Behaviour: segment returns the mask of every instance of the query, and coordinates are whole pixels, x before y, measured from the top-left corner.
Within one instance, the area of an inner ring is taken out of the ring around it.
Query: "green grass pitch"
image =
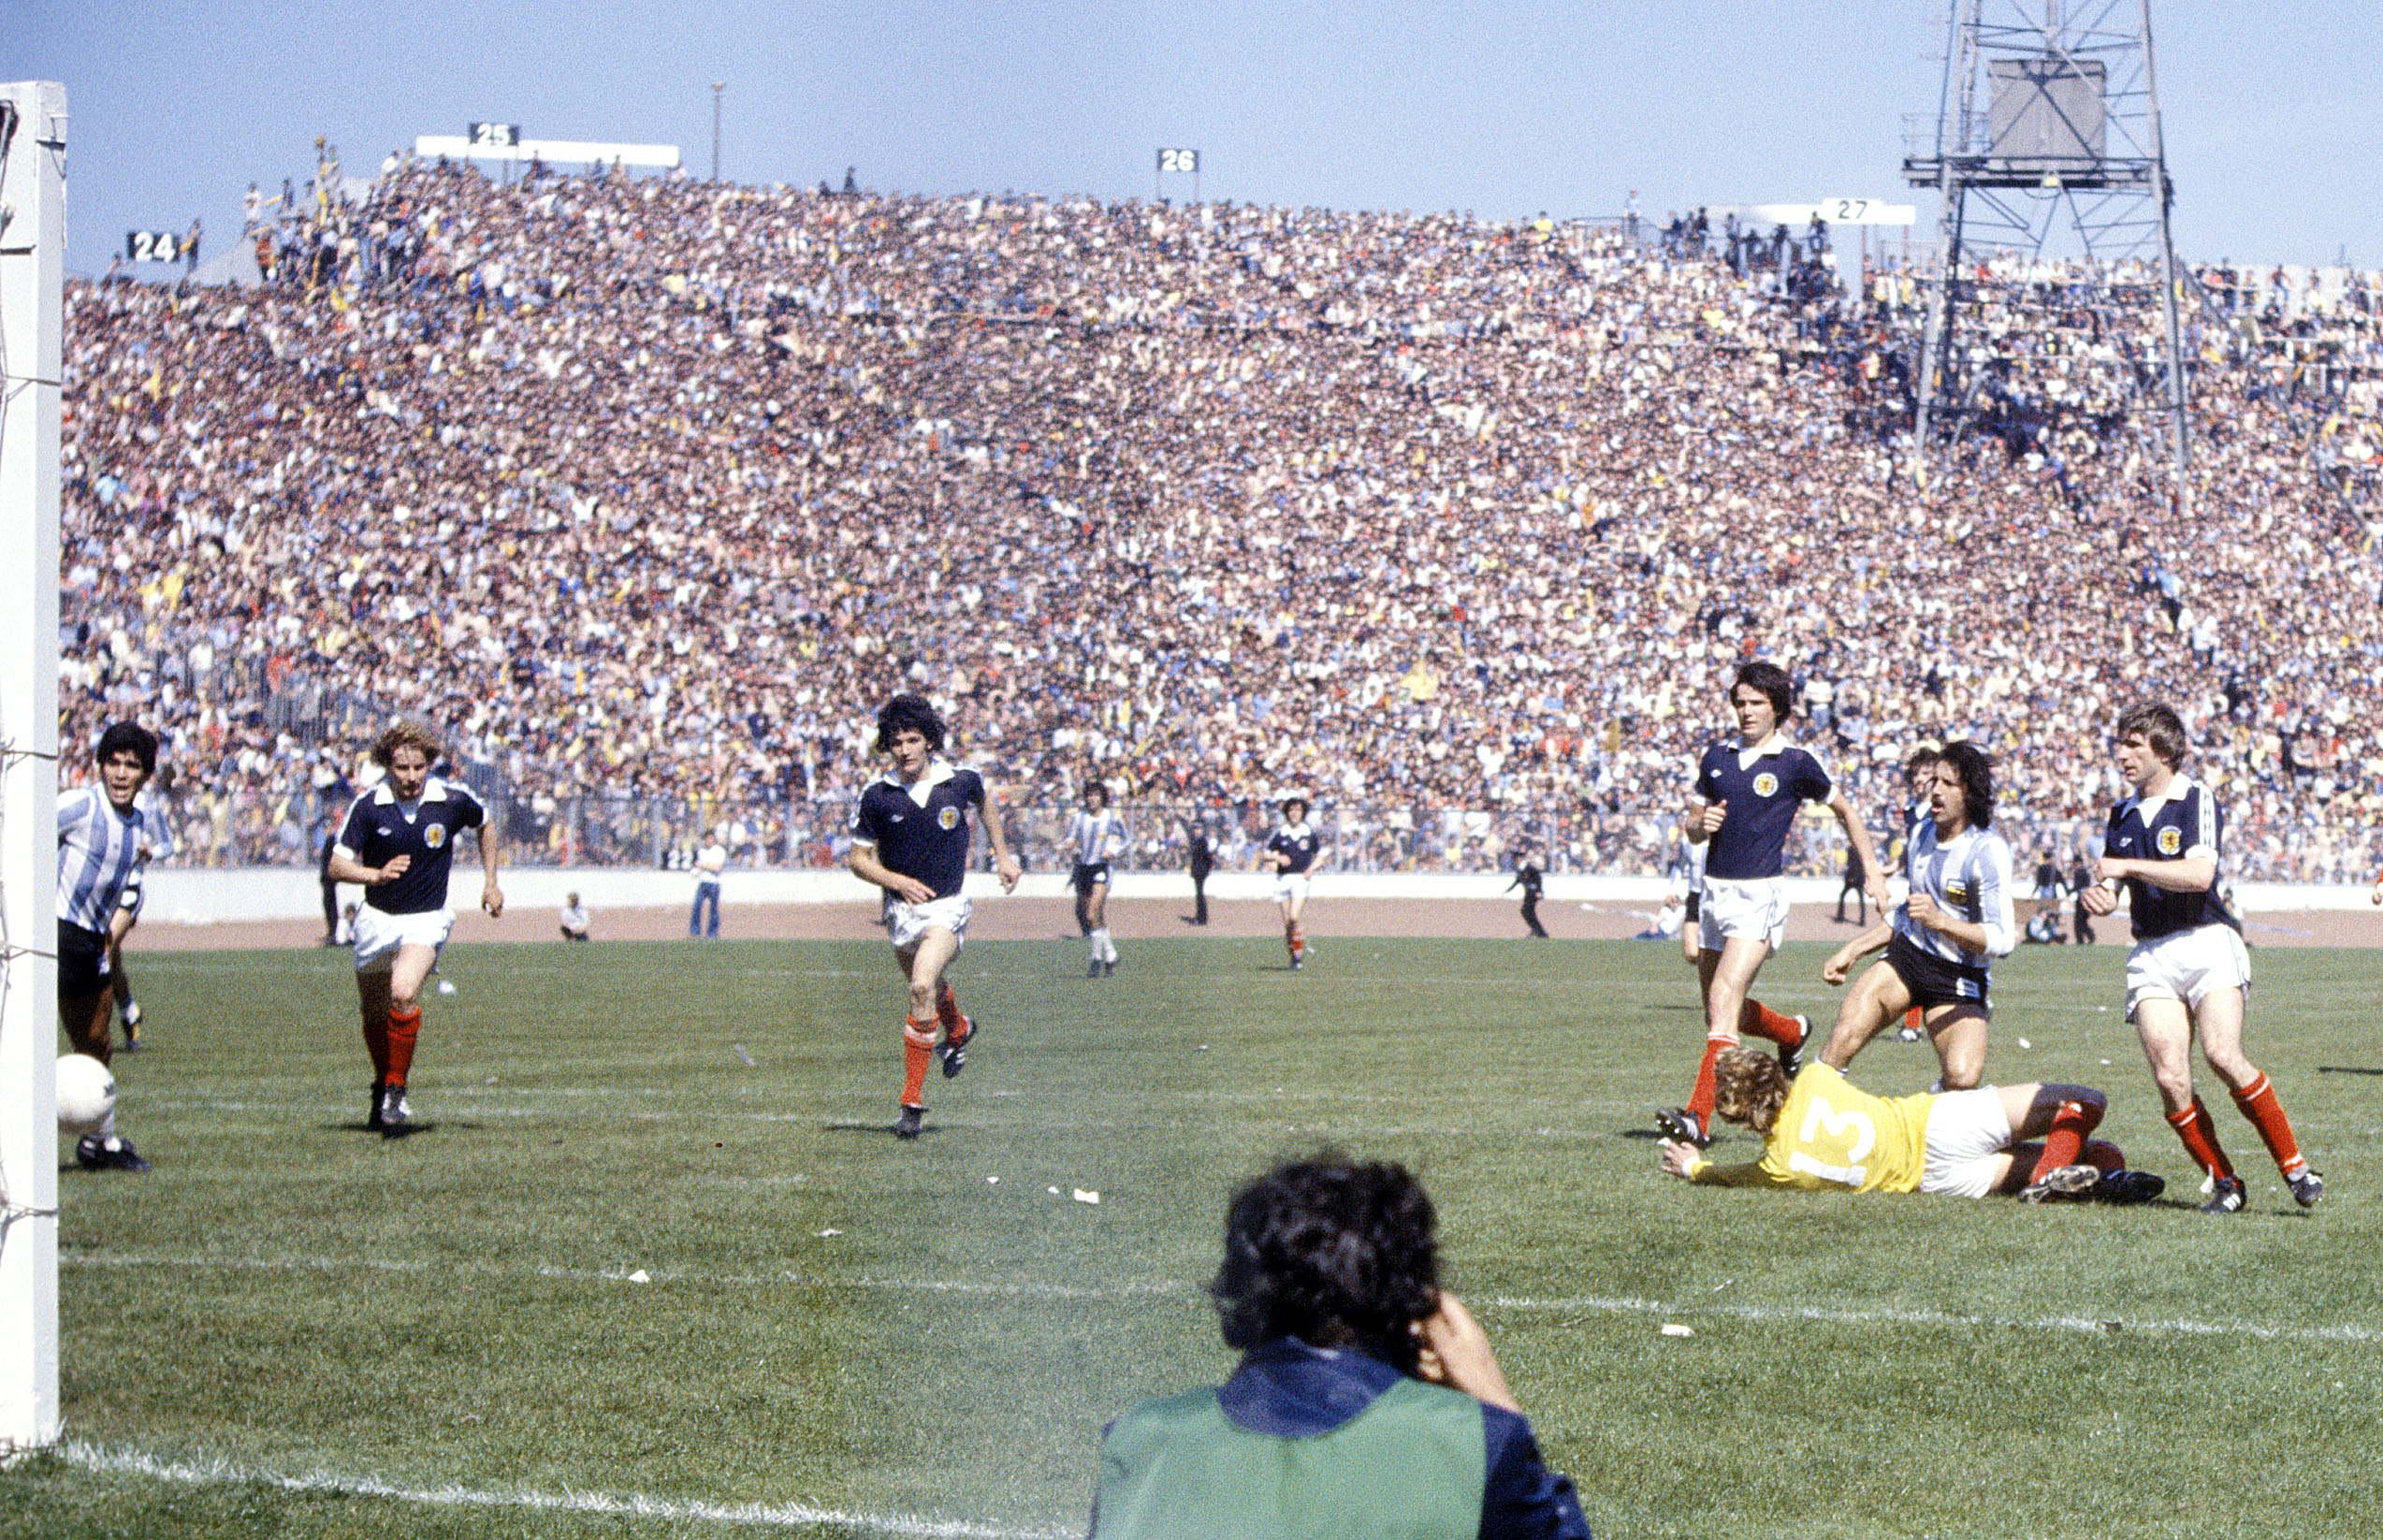
[[[1128,938],[1116,978],[1086,981],[1076,942],[973,944],[952,975],[987,1033],[961,1080],[930,1079],[927,1135],[906,1146],[886,1133],[898,1092],[900,983],[881,944],[457,946],[413,1078],[418,1133],[387,1143],[361,1130],[367,1075],[343,953],[136,954],[150,1047],[120,1061],[124,1128],[157,1164],[151,1176],[61,1174],[65,1448],[0,1472],[0,1534],[38,1536],[897,1534],[1081,1534],[1101,1425],[1136,1402],[1228,1372],[1204,1298],[1228,1189],[1273,1157],[1327,1143],[1417,1167],[1438,1200],[1450,1282],[1478,1308],[1554,1464],[1576,1477],[1599,1536],[2327,1537],[2372,1533],[2383,1505],[2383,1296],[2373,1174],[2383,1166],[2383,1062],[2373,953],[2262,950],[2250,1038],[2331,1190],[2316,1213],[2298,1212],[2221,1087],[2209,1099],[2253,1194],[2244,1215],[2206,1218],[2118,1008],[2123,953],[2028,948],[1999,969],[1991,1078],[2083,1080],[2113,1093],[2107,1133],[2171,1184],[2170,1201],[2138,1210],[1694,1190],[1658,1176],[1649,1112],[1683,1096],[1700,1040],[1690,974],[1668,944],[1326,940],[1295,976],[1272,942]],[[1758,993],[1784,1010],[1833,1011],[1814,945],[1774,958]],[[1935,1073],[1925,1047],[1880,1041],[1854,1068],[1879,1092],[1922,1090]]]

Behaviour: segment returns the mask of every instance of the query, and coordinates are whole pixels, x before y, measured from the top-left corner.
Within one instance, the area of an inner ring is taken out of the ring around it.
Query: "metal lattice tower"
[[[1998,332],[1982,325],[1979,286],[1964,269],[1988,253],[2036,266],[2056,246],[2077,265],[2044,300],[2091,317],[2097,344],[2078,356],[2085,373],[2099,370],[2102,399],[2138,422],[2164,414],[2179,497],[2187,487],[2188,421],[2169,217],[2174,193],[2164,164],[2148,0],[1948,0],[1946,68],[1935,122],[1907,123],[1906,178],[1941,196],[1937,257],[1917,384],[1916,438],[1924,455],[1958,441],[1988,419],[2012,384],[2014,360],[2003,343],[2027,316],[1998,317]],[[2141,346],[2115,319],[2155,283],[2162,300],[2163,333],[2157,346]],[[2022,283],[2009,289],[2023,309],[2038,286]]]

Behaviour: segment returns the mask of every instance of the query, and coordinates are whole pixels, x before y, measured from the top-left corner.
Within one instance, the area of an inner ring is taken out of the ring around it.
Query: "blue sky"
[[[1616,214],[1632,187],[1649,215],[1690,205],[1863,196],[1922,205],[1915,242],[1931,238],[1933,199],[1900,183],[1904,115],[1935,113],[1943,0],[1821,6],[1749,0],[1331,5],[1287,0],[1185,4],[888,0],[673,7],[521,0],[501,7],[0,0],[0,79],[60,79],[70,94],[70,269],[101,271],[131,227],[184,229],[196,214],[218,241],[236,228],[246,184],[305,180],[316,134],[338,143],[351,170],[371,170],[389,149],[481,119],[518,123],[530,137],[678,143],[698,174],[710,168],[713,80],[724,80],[722,174],[745,182],[837,182],[850,164],[869,187],[909,192],[1022,191],[1149,197],[1156,145],[1199,147],[1205,197],[1338,208],[1470,209],[1486,217]],[[2259,7],[2161,0],[2154,9],[2180,254],[2195,259],[2383,264],[2382,7],[2278,1]]]

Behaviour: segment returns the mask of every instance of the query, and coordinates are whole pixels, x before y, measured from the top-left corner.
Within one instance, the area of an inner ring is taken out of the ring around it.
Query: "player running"
[[[1946,746],[1931,768],[1926,816],[1911,823],[1906,866],[1911,893],[1905,903],[1837,952],[1822,970],[1827,983],[1842,985],[1856,960],[1883,947],[1887,956],[1865,971],[1841,1004],[1835,1028],[1822,1054],[1824,1062],[1842,1071],[1873,1036],[1918,1008],[1941,1062],[1940,1090],[1976,1087],[1983,1077],[1991,1011],[1988,993],[1992,960],[2010,954],[2015,943],[2012,852],[1992,825],[1995,792],[1992,759],[1973,742],[1957,741]]]
[[[365,1126],[393,1140],[405,1134],[413,1117],[407,1084],[421,1025],[421,992],[449,937],[456,917],[447,898],[457,838],[474,830],[485,879],[479,907],[493,919],[502,915],[497,835],[483,807],[467,789],[430,774],[443,750],[434,732],[420,721],[400,721],[380,734],[370,752],[386,777],[353,799],[327,864],[333,880],[363,884],[365,898],[354,914],[352,933],[362,1033],[374,1073]]]
[[[855,813],[848,866],[856,876],[883,889],[883,915],[897,964],[910,980],[905,1030],[905,1082],[894,1134],[908,1140],[920,1137],[924,1113],[923,1082],[930,1057],[940,1057],[945,1079],[960,1074],[978,1026],[957,1009],[955,996],[942,974],[963,946],[972,904],[963,892],[970,839],[966,813],[973,807],[992,847],[1003,893],[1013,892],[1022,871],[1007,848],[996,807],[979,774],[944,760],[945,724],[927,700],[914,693],[894,696],[879,712],[875,748],[893,761],[889,774],[865,788]]]
[[[2166,705],[2142,703],[2125,711],[2116,721],[2116,763],[2134,793],[2113,808],[2094,885],[2081,893],[2081,904],[2094,915],[2113,913],[2120,887],[2129,892],[2135,941],[2127,967],[2127,1003],[2172,1128],[2213,1183],[2204,1213],[2230,1213],[2244,1208],[2247,1191],[2217,1140],[2215,1123],[2192,1085],[2190,1047],[2197,1032],[2204,1059],[2230,1089],[2236,1106],[2258,1130],[2297,1203],[2312,1209],[2323,1199],[2324,1181],[2303,1157],[2272,1082],[2242,1052],[2242,1036],[2250,969],[2238,922],[2218,894],[2222,815],[2211,791],[2180,772],[2187,740],[2180,718]]]
[[[1866,895],[1884,912],[1884,887],[1869,835],[1821,762],[1808,750],[1789,745],[1779,731],[1790,709],[1793,681],[1780,665],[1759,660],[1741,666],[1728,693],[1739,741],[1712,745],[1701,758],[1685,831],[1690,841],[1707,848],[1700,905],[1698,970],[1708,1034],[1690,1099],[1684,1108],[1658,1110],[1656,1125],[1666,1137],[1704,1147],[1713,1105],[1713,1066],[1719,1053],[1750,1033],[1776,1043],[1782,1064],[1793,1072],[1810,1032],[1809,1020],[1772,1012],[1749,995],[1759,967],[1783,941],[1788,908],[1782,879],[1784,845],[1802,802],[1825,802],[1861,862]]]
[[[1867,1094],[1825,1063],[1811,1063],[1791,1080],[1772,1057],[1738,1046],[1723,1052],[1717,1064],[1716,1114],[1751,1129],[1766,1141],[1760,1160],[1725,1166],[1708,1162],[1692,1143],[1666,1140],[1661,1153],[1664,1172],[1701,1184],[1863,1192],[1911,1192],[1974,1198],[2012,1192],[2030,1203],[2068,1198],[2137,1204],[2159,1196],[2165,1184],[2157,1175],[2129,1170],[2116,1145],[2089,1138],[2105,1114],[2104,1094],[2087,1086],[2034,1082],[1884,1098]]]
[[[1275,873],[1274,896],[1284,922],[1286,942],[1291,971],[1302,969],[1305,945],[1302,917],[1310,888],[1310,874],[1322,847],[1319,836],[1307,821],[1312,806],[1304,796],[1293,795],[1281,802],[1283,822],[1271,835],[1258,855],[1261,864]]]
[[[1105,920],[1105,907],[1112,881],[1111,861],[1125,846],[1121,819],[1109,807],[1109,793],[1104,784],[1089,781],[1083,792],[1084,807],[1073,815],[1066,840],[1072,856],[1070,885],[1076,896],[1076,915],[1089,950],[1087,979],[1114,974],[1118,954]]]
[[[126,888],[146,849],[165,844],[161,820],[138,805],[138,794],[156,769],[157,739],[135,723],[118,722],[104,730],[94,754],[97,783],[64,792],[57,798],[56,970],[59,1020],[73,1051],[109,1065],[112,1058],[109,937]],[[112,1109],[97,1128],[79,1139],[75,1156],[82,1169],[146,1172],[152,1168],[116,1130]]]

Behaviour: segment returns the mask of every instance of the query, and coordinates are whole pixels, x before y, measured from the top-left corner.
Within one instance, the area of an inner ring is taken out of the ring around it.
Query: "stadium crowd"
[[[1911,462],[1908,404],[1924,301],[1908,270],[1854,278],[1822,240],[1708,254],[1554,222],[1024,196],[905,197],[548,171],[504,186],[465,167],[392,162],[359,204],[326,200],[264,235],[272,270],[255,288],[76,283],[68,291],[63,710],[70,742],[131,714],[166,738],[160,781],[187,862],[305,861],[358,767],[363,724],[403,711],[437,721],[529,861],[661,861],[719,821],[741,863],[833,863],[881,700],[914,686],[945,705],[964,754],[1010,787],[1021,851],[1046,866],[1062,808],[1090,777],[1139,809],[1131,863],[1171,864],[1195,821],[1238,860],[1286,791],[1312,792],[1342,864],[1492,869],[1534,848],[1553,870],[1659,871],[1729,668],[1758,652],[1790,666],[1809,712],[1800,728],[1884,830],[1914,741],[1964,734],[1995,749],[2022,859],[2089,839],[2117,787],[2106,743],[2115,711],[2144,694],[2176,703],[2231,814],[2234,877],[2366,882],[2376,871],[2383,737],[2351,703],[2383,650],[2383,607],[2362,518],[2379,429],[2370,289],[2208,270],[2187,312],[2197,429],[2188,499],[2172,494],[2157,421],[2121,413],[2119,382],[2158,344],[2156,285],[2100,308],[2057,267],[1986,263],[1966,288],[1965,338],[1991,363],[1990,432],[1931,480]],[[1795,853],[1809,873],[1841,859],[1815,828]]]

